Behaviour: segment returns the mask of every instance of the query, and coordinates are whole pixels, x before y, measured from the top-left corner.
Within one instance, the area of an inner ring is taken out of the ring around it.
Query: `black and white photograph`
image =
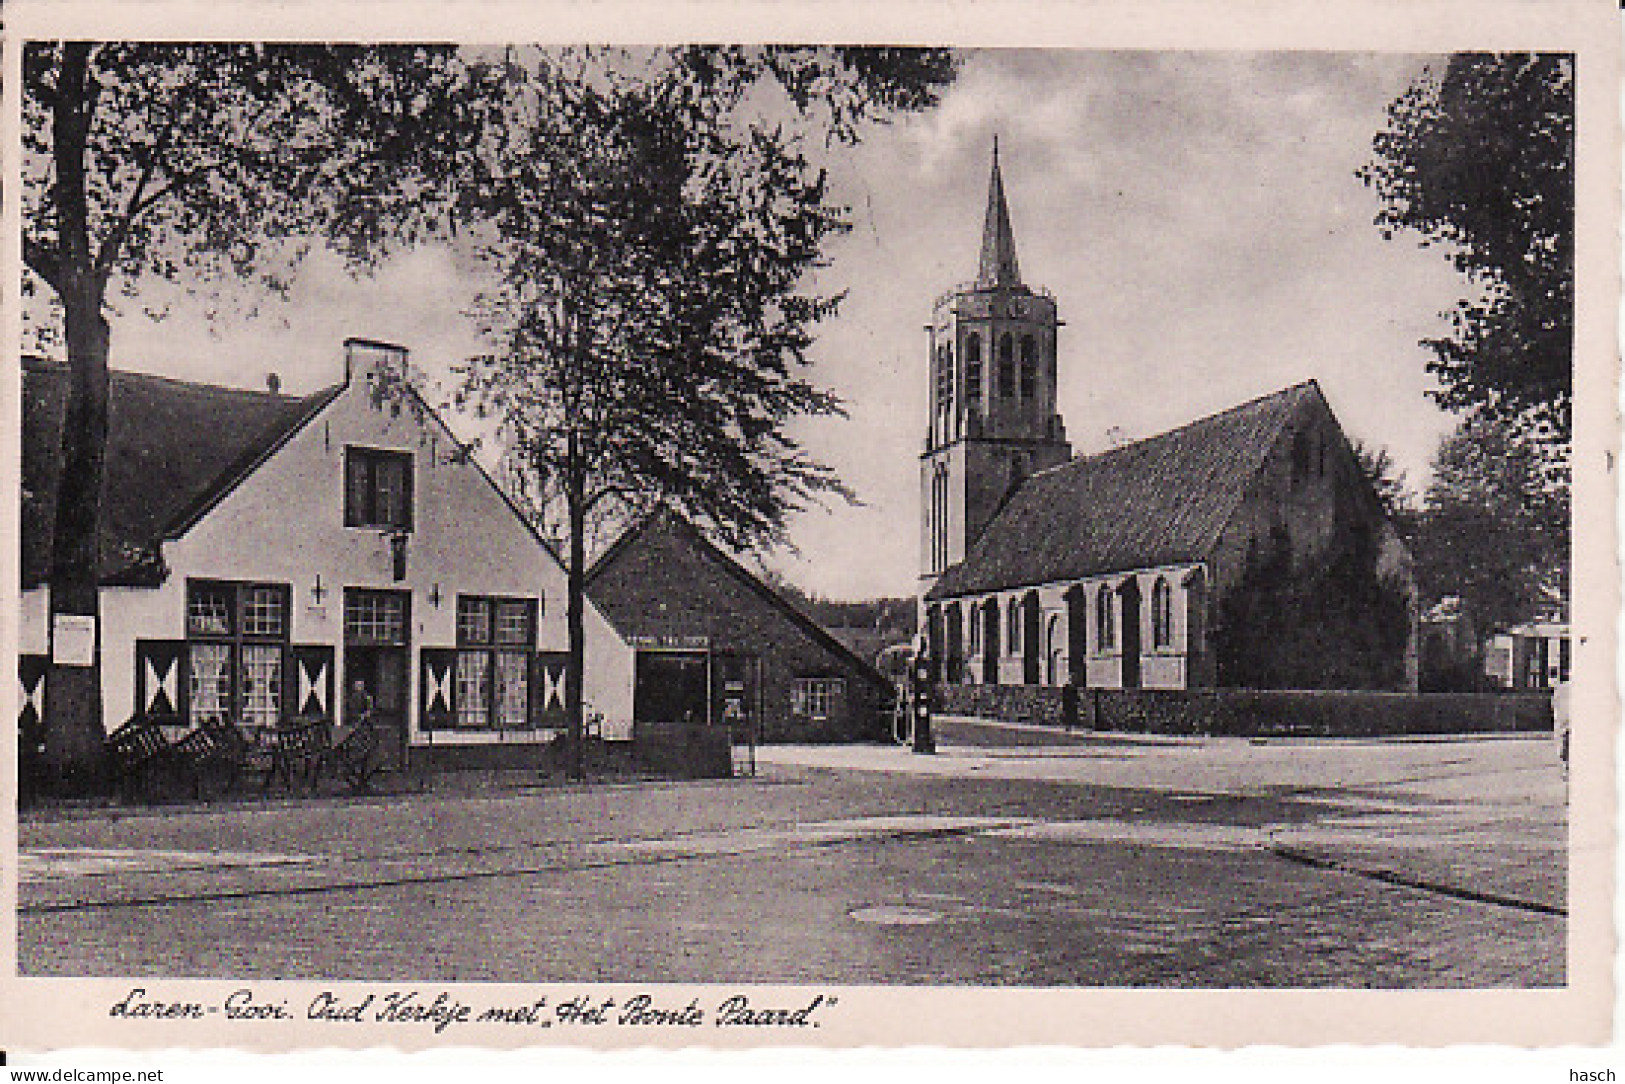
[[[1470,27],[1300,43],[1281,35],[1057,36],[985,43],[959,30],[836,37],[615,30],[568,41],[532,26],[334,35],[55,32],[24,17],[6,44],[16,133],[5,182],[14,246],[13,518],[15,698],[14,974],[3,983],[10,1045],[62,1045],[79,1019],[107,1046],[583,1045],[1424,1042],[1428,1005],[1440,1041],[1605,1042],[1610,1032],[1614,609],[1614,311],[1617,34],[1594,50],[1539,20],[1561,9],[1607,18],[1607,5],[1534,4],[1476,45]],[[1256,1013],[1159,1014],[1129,992],[1263,998]],[[952,1013],[900,1012],[939,995]],[[1085,1019],[1096,999],[1129,1022]]]

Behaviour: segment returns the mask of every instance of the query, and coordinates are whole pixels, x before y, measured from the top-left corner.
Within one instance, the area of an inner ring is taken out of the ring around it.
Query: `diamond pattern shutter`
[[[331,645],[293,645],[290,650],[290,664],[285,671],[284,714],[332,722],[335,715],[335,648]]]
[[[168,641],[138,640],[136,644],[136,668],[137,710],[157,722],[178,726],[187,720],[186,703],[189,685],[186,665],[187,641]]]
[[[43,722],[49,657],[45,655],[20,654],[18,658],[19,676],[19,733],[25,741],[36,744],[43,742]]]
[[[452,729],[456,724],[456,649],[438,648],[424,648],[421,652],[420,730]]]
[[[568,727],[568,716],[566,704],[566,672],[568,657],[566,652],[539,651],[532,655],[530,705],[532,726],[537,729],[562,729]]]

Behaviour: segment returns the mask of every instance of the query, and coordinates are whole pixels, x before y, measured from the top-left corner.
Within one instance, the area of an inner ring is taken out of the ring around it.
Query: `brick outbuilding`
[[[766,743],[875,739],[885,733],[883,714],[892,686],[880,673],[713,544],[695,526],[674,512],[662,509],[631,526],[588,572],[588,596],[635,652],[634,724],[679,723],[725,725]]]

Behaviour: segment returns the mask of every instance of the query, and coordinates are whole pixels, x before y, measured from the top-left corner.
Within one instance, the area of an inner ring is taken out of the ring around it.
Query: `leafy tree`
[[[1387,127],[1374,138],[1374,158],[1358,174],[1384,201],[1376,221],[1387,237],[1405,229],[1446,247],[1451,261],[1477,291],[1450,312],[1451,335],[1423,343],[1434,355],[1428,366],[1444,385],[1436,396],[1447,409],[1493,418],[1519,418],[1534,436],[1562,444],[1569,439],[1572,384],[1574,208],[1574,62],[1571,54],[1456,54],[1441,74],[1429,70],[1389,107]]]
[[[482,256],[499,284],[482,296],[477,315],[493,350],[468,363],[460,399],[499,419],[509,455],[559,502],[565,527],[569,653],[566,694],[573,771],[581,773],[585,542],[591,517],[602,508],[666,503],[711,526],[735,549],[781,538],[787,513],[818,493],[846,492],[832,472],[811,460],[784,428],[793,418],[839,413],[838,400],[805,375],[814,325],[834,312],[839,300],[802,291],[802,276],[820,262],[824,241],[846,228],[796,125],[750,113],[751,98],[779,87],[797,118],[828,141],[855,140],[863,118],[928,104],[953,70],[946,55],[906,51],[764,48],[621,52],[568,51],[505,56],[506,122],[486,147],[490,178],[480,210],[493,232]]]
[[[1409,602],[1404,587],[1379,571],[1380,539],[1377,525],[1351,508],[1352,496],[1339,496],[1329,550],[1310,561],[1299,560],[1283,523],[1251,543],[1241,580],[1219,603],[1214,638],[1219,684],[1232,687],[1283,689],[1394,689],[1405,680],[1405,645],[1410,632]]]
[[[1529,620],[1553,598],[1567,597],[1570,506],[1567,482],[1542,448],[1525,439],[1520,429],[1512,423],[1485,419],[1468,421],[1442,442],[1434,461],[1434,478],[1428,489],[1414,547],[1419,581],[1427,598],[1460,595],[1476,628],[1484,632]]]
[[[1416,532],[1418,509],[1405,472],[1398,466],[1387,449],[1355,439],[1350,442],[1359,470],[1371,486],[1386,516],[1404,541],[1411,542]]]
[[[389,242],[421,236],[457,198],[458,163],[481,126],[481,99],[456,51],[444,48],[70,42],[30,43],[23,52],[23,251],[30,292],[51,303],[60,326],[70,372],[50,573],[50,612],[99,617],[97,540],[107,429],[110,294],[134,294],[152,276],[227,295],[235,286],[279,293],[312,238],[325,236],[353,261],[364,262]],[[95,779],[102,736],[98,667],[60,669],[51,675],[46,762],[67,786],[87,786]]]

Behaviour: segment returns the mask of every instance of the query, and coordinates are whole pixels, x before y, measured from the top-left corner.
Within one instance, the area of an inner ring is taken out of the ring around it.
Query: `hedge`
[[[1362,737],[1437,734],[1550,731],[1553,725],[1550,693],[1404,693],[1355,690],[1249,690],[1231,689],[1157,690],[1079,689],[1077,726],[1084,730],[1181,735]],[[936,700],[938,712],[1064,727],[1062,689],[1042,686],[939,685]]]

